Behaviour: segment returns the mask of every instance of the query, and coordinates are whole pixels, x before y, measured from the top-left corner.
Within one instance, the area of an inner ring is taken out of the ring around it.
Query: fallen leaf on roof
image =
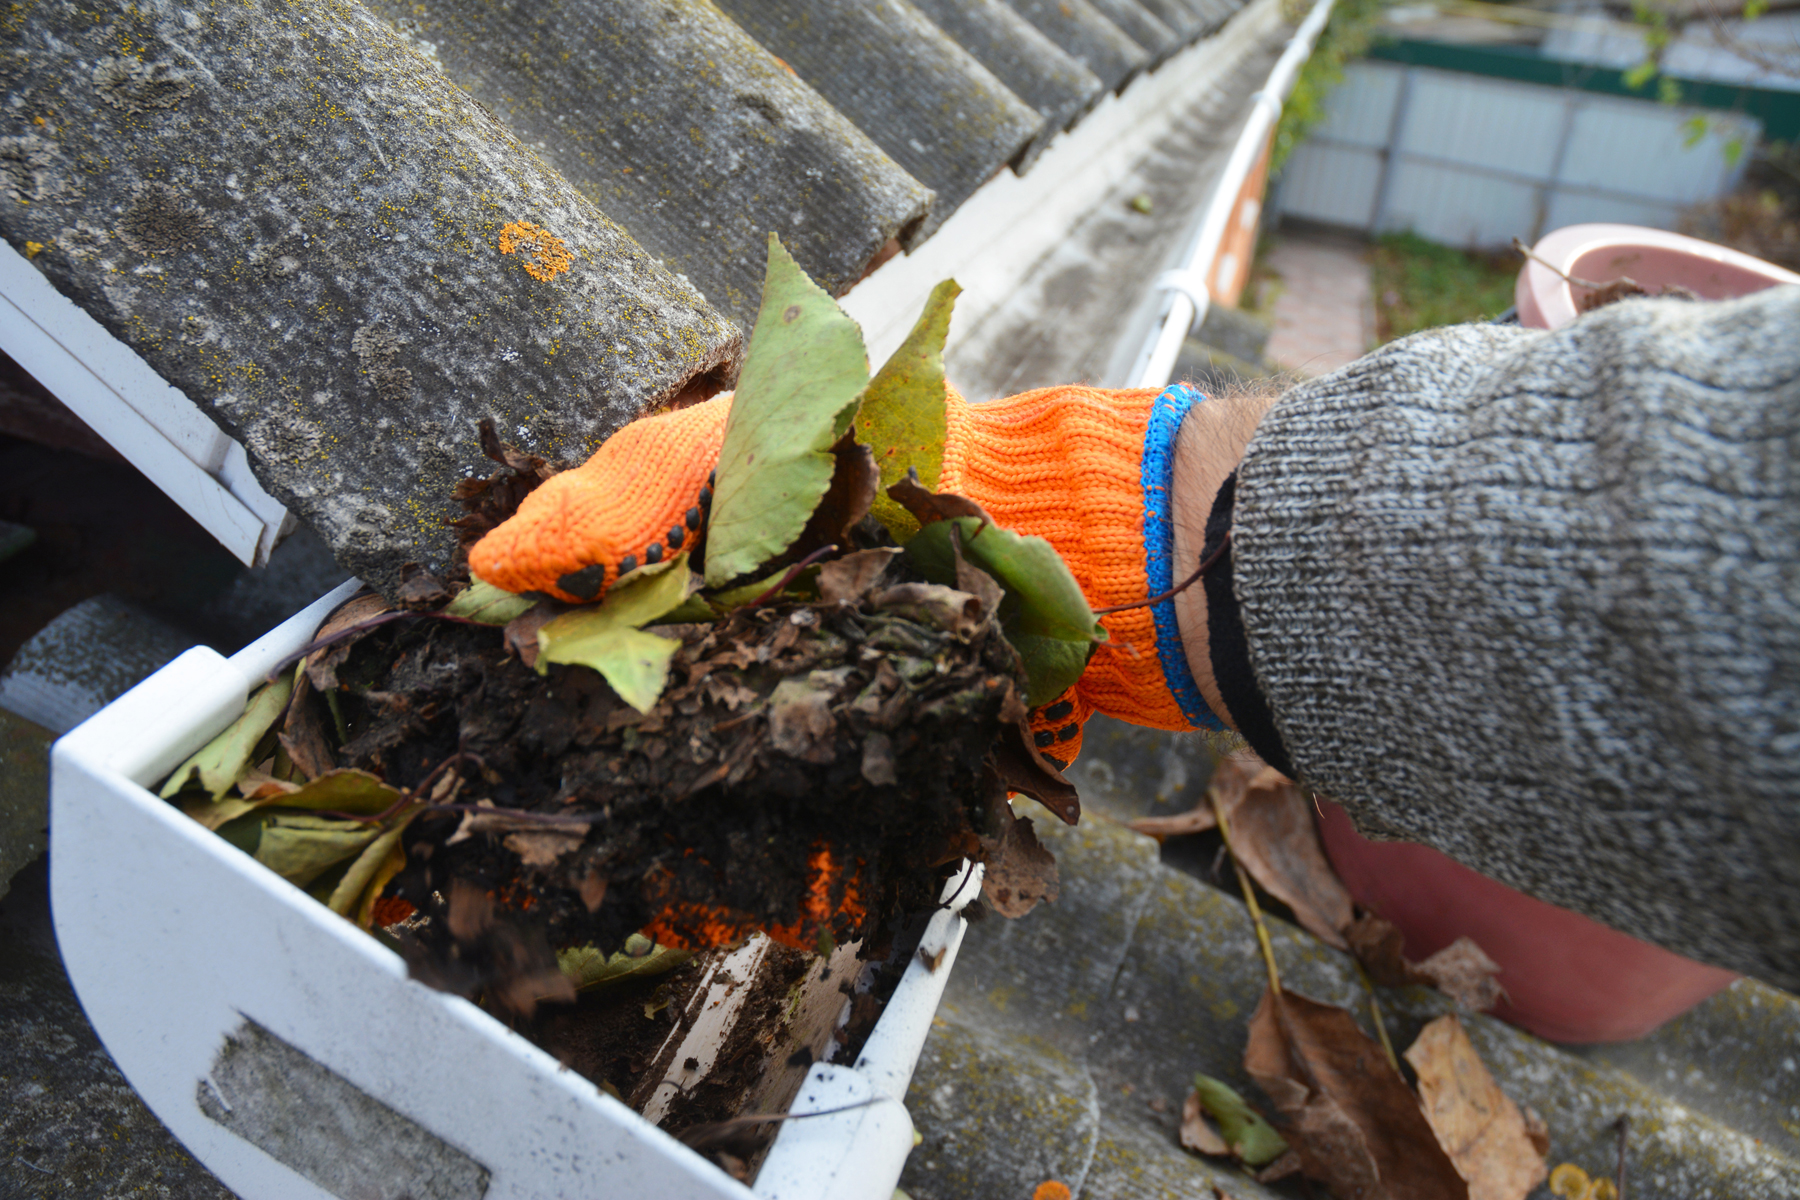
[[[1299,923],[1327,944],[1342,949],[1349,948],[1342,931],[1354,920],[1353,900],[1326,858],[1316,827],[1314,806],[1309,794],[1272,767],[1263,766],[1246,783],[1237,804],[1227,806],[1234,853],[1253,878],[1269,894],[1289,906]]]
[[[1290,1150],[1289,1143],[1229,1085],[1218,1079],[1199,1073],[1194,1076],[1195,1089],[1189,1098],[1218,1125],[1220,1149],[1202,1153],[1230,1154],[1253,1167],[1262,1167],[1278,1159]],[[1184,1105],[1184,1146],[1187,1132],[1187,1109]]]
[[[1522,1200],[1548,1175],[1544,1159],[1531,1142],[1521,1110],[1503,1093],[1479,1057],[1458,1017],[1452,1013],[1428,1023],[1403,1057],[1416,1070],[1423,1114],[1455,1167],[1468,1184],[1470,1200]]]
[[[1464,1009],[1480,1012],[1492,1008],[1505,993],[1495,977],[1501,969],[1471,938],[1463,937],[1419,963],[1413,963],[1403,955],[1403,935],[1395,926],[1374,914],[1364,914],[1349,925],[1345,932],[1352,952],[1360,960],[1373,981],[1381,986],[1396,987],[1418,984],[1437,987]]]
[[[1180,1131],[1180,1144],[1185,1148],[1207,1156],[1224,1157],[1231,1153],[1230,1148],[1218,1132],[1213,1129],[1204,1117],[1204,1110],[1198,1090],[1191,1090],[1184,1101]]]
[[[1308,999],[1284,988],[1278,993],[1267,989],[1250,1023],[1244,1067],[1286,1119],[1288,1140],[1300,1158],[1303,1173],[1345,1200],[1383,1196],[1391,1200],[1463,1200],[1469,1191],[1426,1121],[1416,1098],[1376,1043],[1361,1031],[1347,1011]]]

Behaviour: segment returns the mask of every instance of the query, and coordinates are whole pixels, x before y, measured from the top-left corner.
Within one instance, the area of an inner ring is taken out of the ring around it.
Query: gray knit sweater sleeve
[[[1507,884],[1678,952],[1800,991],[1800,286],[1727,302],[1628,301],[1598,310],[1557,333],[1468,325],[1414,335],[1287,394],[1260,424],[1241,467],[1232,535],[1236,590],[1254,669],[1300,776],[1344,805],[1365,833],[1424,842]]]

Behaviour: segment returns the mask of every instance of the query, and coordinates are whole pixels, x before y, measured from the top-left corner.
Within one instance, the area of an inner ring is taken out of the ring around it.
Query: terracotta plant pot
[[[1568,226],[1546,235],[1532,248],[1535,255],[1572,278],[1603,284],[1628,276],[1654,293],[1668,285],[1683,286],[1705,299],[1723,299],[1747,294],[1780,284],[1800,284],[1800,275],[1734,250],[1679,234],[1637,226],[1597,223]],[[1515,285],[1515,300],[1521,325],[1552,330],[1570,323],[1577,315],[1577,289],[1541,262],[1528,260]]]
[[[1320,830],[1330,860],[1357,902],[1395,924],[1405,936],[1405,954],[1416,961],[1467,935],[1503,968],[1498,978],[1510,997],[1495,1010],[1495,1016],[1548,1040],[1567,1043],[1613,1042],[1638,1038],[1731,984],[1738,976],[1728,971],[1694,962],[1507,887],[1423,845],[1361,838],[1341,807],[1322,800]]]

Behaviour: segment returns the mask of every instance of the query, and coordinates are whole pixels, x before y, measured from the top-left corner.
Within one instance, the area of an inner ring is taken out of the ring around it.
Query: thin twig
[[[1096,617],[1138,608],[1153,606],[1169,599],[1186,590],[1198,581],[1227,554],[1230,548],[1230,534],[1227,530],[1218,548],[1204,559],[1194,573],[1183,582],[1169,591],[1142,601],[1093,610]]]
[[[1209,789],[1209,797],[1212,803],[1225,849],[1230,852],[1233,865],[1253,921],[1267,969],[1272,994],[1279,998],[1281,986],[1271,941],[1248,876],[1232,846],[1227,817],[1217,787]]]
[[[1513,242],[1514,249],[1528,259],[1535,262],[1549,270],[1567,283],[1587,289],[1596,291],[1601,290],[1609,285],[1573,277],[1541,257],[1523,243],[1521,239],[1514,237]],[[1614,282],[1636,282],[1626,279],[1622,279]]]
[[[836,552],[839,548],[834,544],[818,549],[791,567],[776,584],[742,607],[747,608],[756,608],[773,596],[781,592],[801,571],[828,555]]]
[[[279,674],[289,666],[355,635],[402,618],[425,618],[472,625],[483,625],[487,623],[441,612],[398,610],[390,610],[367,620],[343,628],[310,643],[297,652],[284,658],[274,666],[266,677],[267,682],[275,682]]]
[[[1629,1114],[1622,1114],[1615,1124],[1617,1131],[1617,1184],[1618,1200],[1626,1200],[1626,1160],[1627,1144],[1630,1126]]]
[[[677,1135],[677,1139],[691,1147],[700,1148],[740,1130],[773,1123],[834,1115],[865,1108],[880,1102],[884,1097],[872,1096],[864,1100],[858,1101],[836,1108],[805,1113],[746,1114],[723,1121],[693,1126]]]
[[[1352,958],[1362,984],[1368,992],[1370,1013],[1387,1058],[1396,1073],[1401,1073],[1396,1054],[1385,1025],[1382,1010],[1379,1004],[1374,984],[1360,961]]]

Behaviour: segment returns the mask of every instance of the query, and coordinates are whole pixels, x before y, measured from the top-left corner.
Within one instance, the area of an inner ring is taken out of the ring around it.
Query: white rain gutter
[[[1265,142],[1280,116],[1284,101],[1330,15],[1334,0],[1318,0],[1292,37],[1261,89],[1252,96],[1252,112],[1217,182],[1184,267],[1164,272],[1156,281],[1156,288],[1174,293],[1160,329],[1150,336],[1131,374],[1128,387],[1162,387],[1168,383],[1186,337],[1204,318],[1211,301],[1208,281],[1240,191],[1261,154]]]

